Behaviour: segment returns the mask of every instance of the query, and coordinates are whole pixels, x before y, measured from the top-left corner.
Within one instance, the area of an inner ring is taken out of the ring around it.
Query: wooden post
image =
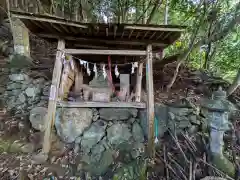
[[[148,151],[150,159],[155,157],[154,136],[154,97],[153,80],[152,61],[152,45],[148,45],[147,48],[147,53],[146,72],[146,76],[147,94],[147,111],[148,129]]]
[[[135,95],[136,99],[136,102],[140,102],[141,100],[141,95],[142,81],[142,77],[143,63],[140,63],[138,69],[137,74],[136,89]]]
[[[130,79],[129,74],[120,74],[120,92],[124,93],[121,95],[124,95],[124,101],[126,101],[129,96],[130,86],[130,81],[129,83]]]
[[[52,125],[54,124],[55,118],[56,108],[58,96],[58,92],[60,81],[61,74],[62,70],[62,53],[61,51],[57,51],[56,56],[56,58],[53,72],[51,89],[50,90],[50,95],[49,99],[47,116],[45,120],[45,130],[43,146],[43,152],[46,156],[48,154],[51,148],[51,135]],[[65,46],[65,41],[63,40],[59,40],[58,43],[58,50],[64,50]]]

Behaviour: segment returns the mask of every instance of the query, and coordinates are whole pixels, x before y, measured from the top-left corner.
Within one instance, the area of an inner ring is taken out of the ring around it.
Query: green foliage
[[[200,48],[198,47],[193,50],[187,59],[187,63],[196,68],[204,68],[229,80],[233,78],[239,68],[240,60],[240,50],[239,25],[228,23],[237,16],[240,17],[240,10],[235,10],[239,5],[236,0],[183,0],[181,1],[175,0],[97,0],[91,1],[83,0],[53,0],[55,8],[60,8],[67,12],[72,12],[76,7],[79,11],[82,21],[86,22],[104,22],[127,23],[139,23],[148,22],[151,24],[164,24],[165,8],[168,1],[168,24],[183,25],[187,25],[187,30],[177,42],[167,48],[165,51],[165,56],[173,55],[177,52],[180,52],[189,47],[191,36],[196,28],[199,24],[201,17],[203,20],[196,35],[195,42],[202,40],[208,41],[210,37],[216,39],[214,42],[210,41]]]

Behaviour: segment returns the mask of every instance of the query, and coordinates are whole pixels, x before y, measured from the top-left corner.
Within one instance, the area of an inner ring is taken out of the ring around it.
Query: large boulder
[[[89,129],[85,131],[81,140],[81,147],[85,153],[86,153],[90,152],[91,148],[95,145],[102,139],[105,134],[105,130],[108,124],[101,120],[98,120],[91,125]]]
[[[47,114],[47,108],[43,107],[37,107],[33,108],[30,112],[30,114],[29,118],[33,128],[37,130],[39,130],[43,132],[45,128],[44,126],[45,118]]]
[[[132,133],[133,137],[136,142],[143,142],[144,140],[144,136],[143,131],[140,125],[136,122],[132,125]]]
[[[132,136],[132,134],[131,133],[128,125],[123,123],[116,123],[114,124],[107,129],[107,135],[108,141],[109,141],[111,145],[120,145],[121,143],[128,142],[129,140]]]
[[[26,95],[29,97],[35,97],[39,94],[41,93],[41,88],[38,86],[34,86],[32,87],[28,87],[25,91]]]
[[[58,135],[60,136],[62,140],[68,143],[74,142],[75,139],[83,133],[83,131],[87,129],[90,125],[92,121],[93,114],[91,109],[89,108],[59,108],[58,110],[57,108],[56,117],[55,126],[57,130]]]
[[[114,120],[127,120],[131,118],[132,117],[136,117],[137,115],[137,111],[138,113],[137,109],[131,108],[102,108],[99,110],[100,116],[101,119],[113,121]]]
[[[96,158],[94,156],[84,155],[82,158],[83,163],[84,161],[84,170],[88,171],[89,172],[93,175],[99,176],[100,175],[104,175],[102,174],[106,173],[109,167],[114,161],[113,157],[114,153],[114,151],[110,149],[105,150],[107,151],[102,152],[102,155],[99,161],[96,161]]]

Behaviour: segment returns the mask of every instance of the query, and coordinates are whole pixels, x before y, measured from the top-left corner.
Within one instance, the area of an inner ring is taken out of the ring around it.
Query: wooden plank
[[[120,74],[120,92],[124,94],[121,95],[124,97],[122,97],[125,102],[127,99],[128,96],[129,98],[130,86],[130,79],[129,74]]]
[[[16,14],[12,13],[12,16],[18,18],[22,20],[23,19],[25,19],[39,21],[51,23],[62,24],[70,26],[72,26],[80,28],[88,28],[88,26],[76,23],[65,21],[67,20],[61,19],[52,19],[49,17],[50,18],[40,17],[26,15]]]
[[[154,36],[155,36],[156,32],[153,32],[149,39],[151,40]]]
[[[146,77],[147,95],[147,110],[148,128],[148,151],[150,158],[154,158],[155,156],[154,137],[154,98],[153,79],[153,72],[152,61],[153,57],[152,52],[152,45],[148,45],[147,48],[147,54],[146,73]]]
[[[130,32],[128,38],[130,39],[132,34],[134,30],[130,30],[132,31]]]
[[[45,129],[43,147],[43,154],[48,155],[49,152],[51,147],[51,130],[55,120],[56,107],[58,95],[58,91],[62,69],[62,53],[61,51],[57,51],[55,64],[54,67],[52,79],[52,83],[51,87],[49,100],[48,105],[48,111],[47,116],[45,120]],[[58,43],[58,47],[56,47],[60,50],[63,50],[65,47],[65,41],[63,40],[59,40]]]
[[[161,32],[161,33],[156,39],[156,40],[160,39],[160,38],[164,33],[165,32]],[[167,32],[167,34],[168,34],[168,33]]]
[[[139,30],[154,31],[167,31],[178,32],[182,32],[186,30],[183,28],[176,28],[170,27],[172,28],[166,27],[156,27],[142,26],[136,25],[138,26],[134,25],[130,26],[132,25],[125,25],[124,28],[125,29]]]
[[[109,33],[108,32],[108,28],[106,28],[106,34],[107,38]]]
[[[161,39],[164,40],[169,36],[171,36],[169,35],[173,32],[170,32],[168,33]]]
[[[142,50],[143,51],[139,50],[104,50],[88,49],[65,49],[64,52],[66,52],[68,54],[84,54],[91,55],[89,54],[104,55],[116,55],[133,56],[142,56],[146,55],[146,51]]]
[[[127,45],[141,45],[145,46],[150,43],[151,44],[154,46],[161,47],[163,47],[167,45],[167,44],[154,41],[143,40],[139,40],[123,39],[116,38],[115,40],[110,40],[94,38],[75,37],[73,36],[65,36],[54,34],[50,34],[36,33],[36,35],[41,37],[44,38],[56,38],[54,39],[64,38],[65,40],[74,41],[80,41],[78,42],[86,41],[90,44],[97,42],[98,43],[102,43],[112,45],[118,44]]]
[[[137,74],[136,89],[135,95],[136,99],[136,102],[140,102],[141,100],[141,95],[142,81],[142,75],[143,67],[143,63],[141,63],[143,62],[139,63]]]
[[[115,24],[114,29],[114,37],[115,39],[117,32],[117,28],[118,28]]]
[[[69,33],[69,29],[68,31],[67,27],[65,27],[65,25],[60,24],[60,27],[65,30],[65,32]]]
[[[90,101],[76,102],[71,102],[61,101],[56,105],[59,107],[66,107],[70,108],[85,107],[94,108],[98,107],[113,108],[135,108],[142,109],[146,108],[146,104],[145,103],[129,102],[94,102]]]
[[[143,39],[147,36],[150,31],[147,31],[142,38]]]

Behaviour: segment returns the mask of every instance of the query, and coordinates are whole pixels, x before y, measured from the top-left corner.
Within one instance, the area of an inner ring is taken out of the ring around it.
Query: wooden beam
[[[146,72],[146,76],[147,94],[147,110],[148,128],[148,151],[150,158],[154,158],[155,156],[154,137],[154,99],[153,80],[153,72],[152,61],[153,57],[152,52],[152,45],[148,45],[147,48],[147,53]]]
[[[158,40],[164,33],[165,32],[160,32],[162,33],[155,39]],[[168,34],[168,33],[167,32],[167,34]]]
[[[120,90],[121,94],[120,92],[121,95],[120,100],[122,101],[126,101],[128,99],[130,92],[129,94],[130,90],[130,78],[129,74],[120,74]]]
[[[154,33],[151,35],[149,39],[151,40],[151,39],[155,36],[156,32],[152,32]]]
[[[146,55],[146,51],[142,50],[104,50],[88,49],[65,49],[64,52],[68,54],[80,54],[93,55],[91,54],[100,55],[114,55],[131,56],[142,56]]]
[[[181,32],[185,31],[185,28],[181,28],[167,27],[157,27],[141,26],[137,25],[136,27],[136,25],[130,26],[131,25],[128,25],[124,26],[124,29],[141,30],[144,30],[149,31],[147,30],[152,31],[168,31],[177,32]]]
[[[130,39],[132,34],[134,30],[130,30],[132,31],[130,32],[128,38]]]
[[[150,31],[147,31],[142,38],[143,39],[147,36]]]
[[[72,26],[80,28],[88,28],[88,26],[76,23],[65,21],[67,20],[61,19],[54,19],[51,17],[48,18],[42,17],[33,16],[32,14],[32,16],[20,14],[14,14],[14,13],[13,11],[12,16],[20,19],[22,19],[20,20],[25,19],[39,21],[51,23],[62,24],[70,26]]]
[[[116,37],[117,29],[118,28],[115,24],[114,26],[114,39]]]
[[[53,34],[47,34],[37,33],[36,35],[41,37],[44,38],[52,38],[56,39],[63,38],[66,40],[75,41],[80,41],[78,42],[86,41],[90,44],[95,42],[112,45],[115,44],[132,45],[143,45],[145,46],[150,43],[151,44],[154,46],[161,47],[163,47],[167,45],[167,44],[162,43],[154,41],[140,40],[123,39],[109,40],[102,39],[88,38],[80,37],[68,36],[64,36]]]
[[[108,32],[108,28],[106,28],[106,34],[107,38],[109,33]]]
[[[71,102],[61,101],[57,103],[58,107],[78,108],[87,107],[92,108],[101,107],[106,108],[110,107],[117,108],[135,108],[142,109],[146,108],[146,104],[145,103],[127,102],[94,102],[90,101],[78,102]]]
[[[65,32],[69,33],[69,29],[68,31],[67,27],[65,27],[65,25],[60,24],[60,27],[65,30]]]
[[[52,127],[54,123],[55,119],[56,107],[58,95],[58,91],[59,87],[61,74],[62,70],[62,53],[61,51],[57,51],[55,64],[54,67],[52,79],[52,83],[50,91],[50,95],[48,105],[48,109],[47,116],[45,120],[45,129],[43,147],[43,154],[47,156],[51,148],[51,133]],[[58,47],[56,47],[60,50],[63,50],[65,47],[65,43],[63,40],[59,40],[58,43]]]
[[[121,37],[122,39],[124,36],[125,31],[123,30]]]
[[[50,25],[53,27],[56,31],[57,29],[57,32],[61,33],[62,31],[59,27],[53,24]]]
[[[34,24],[40,28],[43,29],[45,28],[36,21],[34,21],[30,20],[30,22]]]
[[[163,40],[165,40],[169,35],[170,37],[171,32],[167,33],[162,39]]]
[[[140,102],[141,100],[141,96],[142,82],[142,75],[143,67],[143,63],[141,63],[143,62],[139,63],[137,74],[136,89],[135,95],[136,99],[136,102]]]

